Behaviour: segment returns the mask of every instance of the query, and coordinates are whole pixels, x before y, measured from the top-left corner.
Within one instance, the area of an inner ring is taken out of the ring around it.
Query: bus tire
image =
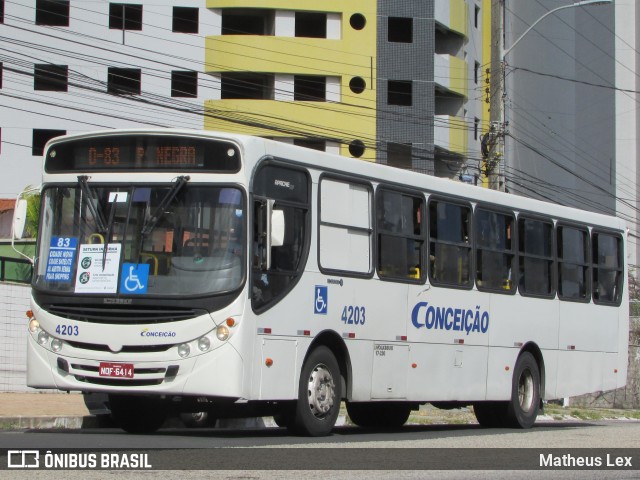
[[[142,434],[154,433],[163,425],[168,415],[168,413],[163,401],[159,399],[150,397],[123,395],[109,395],[109,404],[111,411],[116,423],[120,428],[129,433]]]
[[[202,411],[200,412],[192,412],[180,413],[179,417],[183,424],[188,428],[214,428],[217,421],[216,417],[210,414],[209,412]]]
[[[411,410],[411,406],[405,403],[399,402],[347,402],[346,406],[349,417],[354,424],[363,428],[373,428],[390,429],[402,427],[409,418]]]
[[[405,403],[397,402],[389,402],[391,403],[382,404],[379,413],[377,425],[382,428],[391,429],[402,427],[407,421],[411,412],[411,406]]]
[[[347,413],[352,423],[359,427],[366,428],[374,427],[377,414],[374,403],[368,402],[346,402],[346,407]]]
[[[507,421],[508,425],[514,428],[518,428],[527,429],[532,427],[537,417],[540,403],[540,373],[538,365],[532,354],[528,352],[523,352],[518,358],[515,365],[512,383],[512,394],[507,410]]]
[[[474,413],[478,422],[482,427],[489,428],[497,428],[505,426],[507,414],[508,402],[488,401],[490,402],[478,402],[473,404]]]
[[[310,353],[303,365],[299,383],[299,393],[291,422],[287,422],[287,427],[295,433],[310,436],[325,436],[329,434],[335,425],[340,410],[341,394],[341,380],[339,366],[335,357],[329,348],[320,345]]]

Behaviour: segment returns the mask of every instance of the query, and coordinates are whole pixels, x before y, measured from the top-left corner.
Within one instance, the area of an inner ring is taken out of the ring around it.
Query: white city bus
[[[273,415],[277,423],[304,435],[327,435],[334,427],[342,400],[353,423],[367,427],[396,427],[405,423],[411,410],[426,402],[445,408],[472,404],[480,425],[531,427],[544,400],[621,387],[626,383],[628,323],[624,223],[618,219],[258,138],[212,132],[169,130],[122,130],[61,137],[50,142],[45,150],[41,211],[28,339],[28,385],[38,388],[107,393],[112,414],[126,432],[152,432],[161,426],[169,413],[206,411],[215,417]]]

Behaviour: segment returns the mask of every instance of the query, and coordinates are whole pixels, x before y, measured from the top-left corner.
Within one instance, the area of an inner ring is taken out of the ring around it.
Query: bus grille
[[[183,308],[171,308],[147,306],[138,308],[129,305],[124,307],[113,305],[104,306],[95,305],[49,305],[44,307],[49,313],[72,320],[94,323],[111,324],[135,324],[166,323],[189,319],[206,314],[207,310]]]
[[[126,345],[122,347],[121,353],[151,353],[164,352],[175,346],[172,344],[161,344],[157,345]],[[66,340],[68,344],[75,348],[94,351],[105,352],[112,352],[108,345],[86,343]]]

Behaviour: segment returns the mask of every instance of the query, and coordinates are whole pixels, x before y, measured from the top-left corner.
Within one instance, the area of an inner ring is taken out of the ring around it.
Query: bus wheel
[[[508,404],[507,402],[501,402],[492,401],[488,402],[480,402],[473,404],[474,413],[478,422],[482,427],[489,428],[496,428],[505,426]]]
[[[512,389],[512,395],[507,410],[507,421],[511,427],[524,429],[532,427],[538,415],[540,400],[540,374],[538,365],[532,354],[528,352],[524,352],[519,357],[516,363],[514,371]]]
[[[217,419],[212,415],[208,412],[189,412],[187,413],[182,413],[179,415],[180,419],[186,427],[191,428],[211,428],[215,426]]]
[[[156,432],[163,425],[168,415],[167,410],[162,400],[150,397],[122,395],[109,395],[109,404],[113,417],[120,428],[129,433],[143,434]]]
[[[351,421],[356,425],[363,428],[375,427],[376,423],[377,412],[375,410],[375,405],[370,402],[346,402],[346,407],[347,413]]]
[[[341,398],[341,380],[339,366],[331,350],[324,346],[320,346],[312,351],[303,366],[300,378],[298,399],[295,408],[291,424],[286,424],[289,428],[300,434],[312,436],[321,436],[328,435],[334,426],[339,413]]]
[[[411,412],[411,406],[404,403],[393,402],[380,405],[379,415],[377,421],[377,426],[384,428],[398,428],[403,426],[407,421]]]
[[[347,402],[346,406],[349,417],[354,424],[360,427],[367,428],[373,428],[371,427],[386,429],[402,427],[408,419],[411,411],[410,405],[404,403],[394,402],[355,402],[357,403]]]

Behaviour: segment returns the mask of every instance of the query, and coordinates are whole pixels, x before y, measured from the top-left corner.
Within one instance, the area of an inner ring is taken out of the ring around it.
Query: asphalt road
[[[640,478],[640,422],[624,421],[600,421],[596,422],[560,422],[540,423],[527,432],[502,429],[488,430],[475,425],[444,425],[410,426],[394,432],[371,432],[352,427],[337,427],[331,436],[315,439],[292,437],[283,429],[270,428],[250,430],[218,429],[165,429],[154,435],[130,435],[114,429],[0,431],[0,449],[69,449],[81,449],[98,454],[106,451],[148,453],[155,468],[162,468],[162,478],[173,479],[210,478],[246,480],[278,478],[289,479],[366,479],[471,478],[475,480],[499,478],[541,478],[545,479],[602,478]],[[541,454],[546,455],[600,458],[633,455],[633,470],[611,470],[605,466],[599,469],[561,470],[546,468],[542,471],[502,470],[505,466],[515,469],[524,464],[538,466]],[[87,471],[71,470],[64,473],[65,480],[109,478],[146,479],[159,475],[159,471]],[[22,479],[61,479],[60,472],[41,470],[5,470],[0,477]]]

